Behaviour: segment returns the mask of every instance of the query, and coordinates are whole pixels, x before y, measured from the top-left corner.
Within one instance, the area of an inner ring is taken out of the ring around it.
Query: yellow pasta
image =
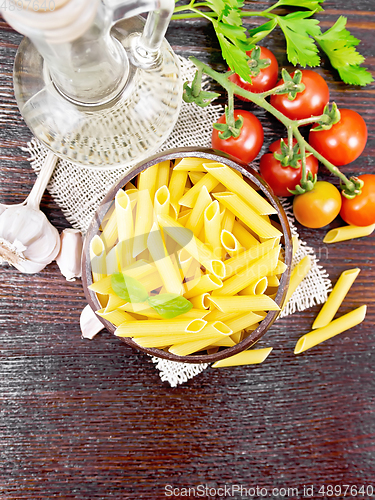
[[[201,158],[190,157],[192,158],[183,158],[178,164],[174,166],[174,170],[180,171],[181,170],[186,170],[192,172],[202,172],[206,173],[205,166],[204,168],[204,163],[209,163],[212,161],[210,160],[204,160]]]
[[[222,220],[222,229],[232,233],[235,222],[235,215],[229,210],[225,208],[224,214]]]
[[[191,211],[190,210],[190,215],[185,225],[186,228],[191,230],[194,235],[198,237],[203,227],[204,223],[204,215],[206,208],[212,203],[212,199],[206,187],[207,186],[203,186],[197,198],[196,203]]]
[[[113,210],[111,215],[108,220],[105,226],[101,235],[101,238],[105,246],[106,251],[107,250],[111,249],[118,239],[117,224],[116,212],[117,211]]]
[[[207,292],[205,292],[190,298],[190,302],[193,304],[193,308],[201,309],[204,310],[208,309],[210,304],[208,300],[208,298],[210,294]]]
[[[294,353],[299,354],[309,349],[314,346],[327,340],[359,324],[364,320],[366,313],[366,306],[364,305],[348,313],[333,321],[326,326],[312,331],[301,337],[298,341],[295,347]]]
[[[211,273],[222,279],[225,275],[225,268],[224,263],[220,260],[216,259],[210,249],[197,238],[196,238],[192,232],[179,224],[170,217],[168,216],[158,216],[158,220],[164,231],[166,233],[188,252]]]
[[[153,200],[155,194],[157,181],[159,164],[154,164],[156,165],[151,166],[140,173],[138,177],[138,187],[137,185],[139,191],[147,191],[150,199]]]
[[[221,231],[220,240],[223,249],[225,253],[230,255],[230,257],[234,257],[238,255],[244,251],[244,249],[237,239],[235,237],[230,231],[224,229]]]
[[[169,215],[170,205],[170,193],[168,188],[165,184],[157,190],[155,194],[154,205],[154,213],[156,217],[156,221],[157,219],[157,215],[163,214],[165,215]]]
[[[212,294],[216,296],[221,295],[234,295],[248,286],[255,281],[269,274],[276,267],[280,250],[280,247],[276,247],[263,256],[251,263],[250,263],[248,267],[226,280],[221,288],[214,291]]]
[[[313,324],[311,329],[321,328],[328,325],[332,320],[352,285],[360,272],[360,268],[355,268],[353,269],[347,270],[342,273],[324,305],[320,311]]]
[[[295,255],[299,248],[299,244],[300,244],[298,237],[299,236],[293,236],[292,239],[292,250],[293,256]]]
[[[367,236],[373,233],[375,229],[375,224],[361,227],[350,225],[336,228],[328,231],[323,240],[324,243],[334,243],[348,240]]]
[[[214,290],[219,289],[223,286],[223,281],[216,276],[207,274],[199,278],[192,288],[189,287],[189,283],[186,284],[189,290],[184,294],[185,298],[189,299],[197,295]]]
[[[290,279],[289,287],[286,296],[284,304],[286,305],[295,291],[306,276],[309,272],[311,268],[311,257],[308,255],[302,259],[294,268],[291,274]]]
[[[169,184],[170,200],[170,204],[173,209],[175,213],[175,218],[177,218],[180,210],[179,200],[183,196],[188,174],[187,171],[179,171],[173,170],[171,176]]]
[[[134,234],[134,222],[133,217],[132,204],[128,194],[122,190],[119,190],[115,198],[115,209],[117,225],[118,238],[120,244],[118,248],[119,254],[120,268],[130,265],[133,261],[132,251]]]
[[[115,335],[121,337],[129,337],[144,336],[162,334],[168,334],[173,336],[173,334],[186,332],[191,334],[200,332],[206,326],[207,322],[203,319],[185,320],[173,320],[151,320],[127,322],[119,326],[115,331]]]
[[[136,214],[134,234],[133,245],[133,257],[136,257],[147,249],[147,239],[153,223],[153,206],[150,195],[149,190],[139,190],[138,195],[137,210]]]
[[[241,244],[241,245],[247,249],[253,248],[252,247],[260,244],[260,241],[252,234],[240,223],[237,221],[235,221],[233,226],[233,230],[232,231],[234,235],[238,240]]]
[[[160,316],[156,310],[146,304],[142,303],[141,304],[128,302],[119,306],[118,309],[125,312],[130,313],[135,313],[140,316],[158,320],[162,320]],[[184,320],[203,319],[207,316],[208,312],[207,310],[192,309],[186,313],[179,315],[178,318],[180,320]]]
[[[272,249],[275,247],[275,240],[271,239],[261,244],[251,248],[248,250],[243,252],[236,256],[225,261],[225,265],[226,269],[225,279],[229,278],[241,271],[246,267],[253,261],[265,255]]]
[[[233,312],[252,311],[276,311],[280,310],[279,306],[268,295],[261,295],[229,296],[212,296],[208,298],[213,304],[216,307],[221,311],[225,313]]]
[[[205,327],[201,332],[201,338],[195,340],[185,341],[184,343],[180,343],[176,342],[169,348],[169,352],[177,355],[184,356],[197,352],[205,348],[214,342],[218,340],[223,336],[230,336],[233,332],[229,327],[223,323],[216,321],[217,322],[208,323]]]
[[[98,311],[96,311],[96,314],[107,320],[113,324],[117,327],[121,324],[127,321],[134,321],[134,317],[127,313],[118,309],[107,312],[106,309],[102,309]]]
[[[188,190],[186,194],[183,195],[179,201],[179,205],[187,206],[191,208],[196,202],[198,196],[201,189],[205,186],[209,192],[220,183],[217,180],[209,174],[205,174],[203,178],[196,183],[193,187]]]
[[[256,323],[257,323],[263,319],[262,316],[256,314],[252,312],[248,312],[241,314],[225,321],[225,324],[235,333],[247,328]]]
[[[105,308],[105,312],[108,313],[117,309],[125,304],[126,302],[122,299],[116,295],[115,295],[113,291],[112,291],[110,295],[108,295],[108,301]]]
[[[280,283],[279,278],[278,280],[277,276],[268,276],[267,279],[267,286],[270,287],[278,287]]]
[[[189,172],[188,176],[190,180],[193,185],[200,181],[206,174],[206,172]]]
[[[220,208],[219,203],[215,200],[208,206],[204,212],[204,218],[205,240],[210,247],[214,254],[216,258],[221,259],[222,254],[221,239],[221,223]]]
[[[253,281],[252,283],[245,288],[239,292],[239,295],[259,295],[264,293],[267,289],[268,285],[268,281],[267,277],[263,277]]]
[[[277,210],[245,181],[242,179],[229,167],[220,163],[214,163],[210,164],[205,164],[206,171],[214,177],[230,191],[234,193],[250,204],[257,214],[267,215],[268,214],[276,214]]]
[[[287,266],[283,261],[279,260],[275,269],[271,272],[269,276],[277,276],[282,274],[286,271],[287,267]]]
[[[225,337],[222,337],[215,341],[207,347],[231,347],[235,345],[236,345],[236,343],[232,338],[233,335]]]
[[[264,362],[271,352],[273,348],[263,348],[265,349],[260,349],[243,351],[237,354],[216,362],[211,365],[213,368],[217,368],[235,366],[250,365],[255,364],[259,364]]]
[[[107,274],[111,274],[116,273],[120,271],[120,265],[118,260],[117,251],[117,245],[114,247],[107,253],[106,258],[106,272]]]
[[[224,192],[222,193],[214,193],[213,196],[232,212],[261,238],[277,238],[283,234],[276,228],[270,224],[237,195],[231,192]]]
[[[98,281],[105,277],[107,273],[106,270],[106,253],[103,241],[98,235],[95,235],[90,243],[90,260],[93,278],[94,282]]]
[[[170,162],[171,161],[167,160],[158,164],[158,170],[156,183],[155,188],[155,192],[159,189],[164,186],[168,187],[169,182],[170,170]]]

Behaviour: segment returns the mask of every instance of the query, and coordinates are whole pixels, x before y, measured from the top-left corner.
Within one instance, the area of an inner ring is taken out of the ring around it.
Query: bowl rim
[[[92,238],[98,233],[101,222],[108,209],[108,203],[112,203],[118,190],[122,188],[144,170],[162,161],[188,157],[200,157],[220,162],[239,171],[249,181],[257,186],[265,195],[270,203],[276,210],[282,229],[284,240],[285,263],[287,267],[281,278],[277,294],[274,300],[280,306],[280,311],[269,311],[258,327],[245,339],[234,346],[228,347],[213,354],[196,354],[181,356],[156,348],[147,348],[140,346],[130,338],[118,337],[126,344],[149,355],[172,361],[195,364],[210,363],[232,356],[249,348],[257,342],[269,329],[281,312],[287,292],[290,277],[292,258],[292,237],[288,218],[280,202],[268,185],[252,167],[240,160],[218,150],[200,147],[185,147],[171,149],[155,154],[143,161],[127,172],[111,187],[99,206],[87,230],[82,253],[82,282],[85,296],[90,307],[95,311],[101,308],[95,293],[87,287],[93,283],[92,278],[89,253],[89,244]],[[104,326],[112,333],[116,330],[115,326],[104,318],[97,316]]]

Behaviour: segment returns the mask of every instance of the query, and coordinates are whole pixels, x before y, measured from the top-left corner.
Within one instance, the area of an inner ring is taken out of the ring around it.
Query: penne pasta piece
[[[237,354],[216,362],[211,365],[214,368],[226,367],[235,366],[239,366],[255,364],[259,364],[264,362],[271,352],[273,348],[263,348],[265,349],[248,350],[241,352]]]
[[[121,268],[130,265],[134,260],[132,255],[132,251],[134,234],[134,225],[132,205],[129,195],[122,190],[119,190],[116,195],[115,200],[115,209],[117,225],[118,237],[120,244],[118,248],[118,256]]]
[[[311,257],[308,255],[302,259],[294,268],[291,273],[289,285],[284,304],[284,307],[290,299],[293,294],[300,284],[310,271],[311,267]]]
[[[251,262],[267,254],[271,250],[275,247],[275,240],[271,239],[263,243],[249,249],[232,258],[225,261],[226,273],[225,278],[226,280],[241,271],[246,267],[248,267]]]
[[[178,164],[174,166],[173,170],[178,170],[176,171],[182,170],[186,170],[190,172],[202,172],[206,173],[205,166],[204,168],[203,162],[206,163],[210,163],[210,160],[205,160],[201,158],[198,158],[194,157],[188,158],[186,157],[181,160]]]
[[[120,307],[124,305],[126,302],[122,299],[116,295],[115,295],[112,290],[112,293],[108,295],[108,301],[105,308],[105,312],[108,313],[115,310]]]
[[[272,214],[276,214],[277,210],[264,198],[244,180],[236,174],[234,170],[227,166],[220,163],[213,163],[211,164],[205,164],[206,171],[214,177],[230,191],[247,202],[257,214],[267,215]]]
[[[181,205],[189,207],[193,207],[197,200],[200,190],[205,186],[209,192],[220,183],[217,180],[209,174],[205,174],[194,186],[187,191],[187,193],[182,196],[178,203]]]
[[[213,196],[232,212],[252,230],[260,237],[265,238],[276,238],[283,235],[280,231],[268,222],[244,201],[237,195],[231,192],[225,192],[221,193],[214,193]]]
[[[230,338],[237,344],[241,342],[243,337],[243,331],[239,331],[237,332],[232,334]]]
[[[141,172],[138,176],[138,187],[137,185],[139,191],[147,191],[149,196],[150,200],[154,200],[155,193],[156,189],[156,185],[157,181],[159,164],[154,165],[149,167]]]
[[[170,193],[168,188],[165,184],[156,191],[154,201],[154,212],[155,220],[157,220],[157,215],[162,214],[169,215],[170,205]]]
[[[199,278],[194,286],[187,291],[184,295],[185,298],[189,299],[197,295],[214,290],[221,288],[223,284],[222,280],[213,275],[206,274]]]
[[[170,170],[170,160],[166,160],[160,163],[159,162],[157,177],[155,188],[155,192],[159,189],[164,186],[168,187],[169,182]]]
[[[232,233],[235,222],[235,216],[231,211],[226,208],[225,209],[224,214],[222,220],[222,229]]]
[[[181,207],[179,204],[179,201],[181,198],[183,196],[188,174],[187,171],[179,171],[173,170],[171,176],[169,183],[170,200],[170,204],[173,209],[175,213],[175,218],[177,218]]]
[[[360,268],[355,268],[353,269],[347,270],[342,273],[324,305],[320,311],[313,324],[311,329],[321,328],[327,326],[331,322],[352,285],[360,272]]]
[[[230,255],[230,257],[234,257],[238,255],[244,251],[244,249],[237,239],[235,237],[230,231],[223,229],[221,232],[220,238],[221,244],[225,253]]]
[[[193,304],[193,308],[202,309],[200,310],[205,310],[209,309],[210,304],[207,298],[209,294],[210,293],[206,292],[193,297],[189,299],[192,304]],[[207,311],[208,315],[209,311]]]
[[[116,336],[125,337],[133,337],[155,335],[155,336],[159,334],[168,335],[168,334],[172,336],[178,333],[187,333],[192,334],[201,332],[208,322],[202,319],[184,320],[179,320],[173,319],[171,320],[151,320],[127,322],[121,325],[116,329],[115,334]]]
[[[233,341],[232,336],[228,336],[226,337],[222,337],[217,340],[208,346],[209,347],[231,347],[237,344]]]
[[[117,327],[121,324],[127,321],[134,321],[134,317],[127,313],[118,309],[107,312],[106,309],[102,309],[98,311],[96,311],[96,314],[107,320]]]
[[[189,172],[188,176],[192,184],[194,185],[202,179],[206,174],[206,172]]]
[[[176,342],[169,348],[169,352],[173,353],[177,355],[185,356],[201,350],[207,347],[214,342],[221,339],[224,336],[230,336],[233,332],[225,324],[218,321],[212,323],[208,323],[204,329],[200,333],[202,334],[202,338],[193,341],[190,337],[190,340],[183,343]]]
[[[244,296],[210,296],[209,299],[217,309],[225,313],[236,312],[240,313],[246,311],[276,311],[280,310],[279,306],[267,295],[248,295]]]
[[[221,279],[223,279],[225,275],[225,265],[221,260],[215,259],[213,254],[207,246],[202,243],[199,239],[195,237],[193,233],[176,222],[175,220],[168,216],[158,216],[158,220],[164,231],[191,255],[211,273]]]
[[[117,225],[116,211],[114,209],[106,224],[100,237],[104,243],[106,251],[109,251],[115,244],[118,238]]]
[[[186,227],[186,223],[188,222],[192,210],[190,209],[188,209],[180,212],[178,217],[177,219],[178,223]],[[171,208],[169,213],[171,213]]]
[[[283,261],[279,260],[276,267],[270,274],[270,276],[278,276],[282,274],[286,271],[287,267],[287,266]]]
[[[106,270],[107,274],[112,275],[110,274],[116,273],[120,271],[120,267],[117,254],[117,245],[114,247],[107,253],[106,258]]]
[[[280,283],[278,278],[275,276],[268,276],[267,279],[268,284],[266,285],[269,287],[278,287]]]
[[[299,339],[295,347],[294,353],[299,354],[309,349],[314,346],[327,340],[359,324],[364,320],[366,313],[366,306],[364,305],[334,320],[326,326],[312,331],[306,334]]]
[[[239,315],[240,314],[236,312],[224,313],[219,310],[215,308],[214,308],[210,310],[209,314],[205,317],[206,321],[210,322],[215,321],[220,321],[225,323],[227,321]],[[210,304],[211,306],[211,301]]]
[[[258,279],[253,282],[245,288],[239,292],[239,295],[260,295],[264,293],[267,289],[268,285],[268,281],[267,277],[263,277],[263,278]]]
[[[240,223],[236,221],[235,220],[232,232],[241,244],[241,245],[247,249],[253,248],[252,247],[260,244],[260,241],[252,234]]]
[[[205,240],[210,247],[214,254],[216,258],[221,259],[222,254],[221,239],[220,237],[221,233],[221,223],[220,208],[219,203],[215,200],[205,209],[204,214],[204,218]]]
[[[323,240],[323,242],[329,244],[348,240],[367,236],[373,233],[375,229],[375,224],[368,226],[362,226],[362,227],[350,225],[336,228],[328,231]]]
[[[197,198],[197,200],[193,208],[190,212],[190,216],[188,220],[185,225],[186,228],[191,230],[194,235],[198,237],[203,227],[204,223],[204,215],[206,208],[212,203],[212,199],[206,187],[207,186],[203,186]],[[180,224],[182,222],[179,220]]]
[[[163,283],[167,291],[167,292],[179,295],[183,293],[183,288],[181,276],[168,254],[158,225],[154,223],[148,236],[147,243],[148,248]]]
[[[252,312],[247,312],[236,316],[224,322],[234,333],[241,331],[262,320],[262,316],[256,314]]]
[[[157,320],[164,321],[158,312],[154,309],[143,303],[141,304],[125,303],[118,307],[119,310],[124,311],[130,313],[135,313],[141,316]],[[178,316],[178,320],[184,320],[203,319],[208,314],[207,310],[192,309],[186,313],[182,314]],[[148,332],[149,334],[152,332]]]
[[[90,242],[90,258],[93,281],[96,282],[102,279],[107,275],[106,266],[106,253],[104,243],[101,238],[96,234]]]
[[[268,252],[267,254],[252,262],[240,272],[225,281],[222,287],[213,291],[213,296],[234,295],[248,286],[255,281],[269,274],[276,267],[280,250],[280,247],[276,247]]]
[[[298,236],[296,236],[296,235],[292,237],[292,248],[293,256],[295,255],[299,248],[300,242]]]
[[[133,257],[140,255],[143,251],[147,249],[147,239],[153,223],[153,207],[149,191],[145,190],[140,190],[138,193],[138,199],[137,203],[133,245]]]

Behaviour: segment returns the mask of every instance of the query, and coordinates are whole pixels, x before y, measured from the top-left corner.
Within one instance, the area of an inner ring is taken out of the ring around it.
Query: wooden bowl
[[[131,172],[127,174],[112,187],[100,205],[88,229],[83,250],[82,275],[82,281],[85,295],[89,304],[94,311],[102,308],[95,294],[87,287],[92,284],[92,277],[89,252],[89,244],[92,238],[99,233],[99,228],[104,217],[114,200],[117,191],[131,181],[142,171],[159,162],[187,157],[196,157],[213,160],[224,164],[239,171],[250,184],[263,193],[272,206],[277,210],[278,221],[282,228],[285,259],[287,269],[282,275],[275,302],[282,308],[286,295],[289,282],[292,257],[292,245],[290,227],[285,213],[278,199],[273,194],[271,189],[263,179],[248,165],[220,151],[204,148],[190,147],[188,148],[178,148],[157,154],[136,166]],[[214,354],[194,354],[186,356],[179,356],[157,348],[144,348],[135,343],[131,338],[118,338],[127,344],[150,355],[178,362],[193,363],[211,363],[229,357],[249,348],[265,334],[279,315],[279,311],[270,311],[258,327],[246,339],[234,346],[223,348]],[[106,320],[98,316],[101,322],[110,332],[114,333],[116,327]]]

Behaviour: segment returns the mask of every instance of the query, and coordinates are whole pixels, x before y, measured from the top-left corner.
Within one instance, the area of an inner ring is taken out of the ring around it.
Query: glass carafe
[[[59,156],[79,164],[96,168],[108,168],[140,161],[157,150],[169,135],[178,117],[182,93],[178,60],[164,37],[174,6],[173,0],[54,0],[37,3],[42,6],[33,12],[33,1],[27,10],[24,3],[8,2],[8,8],[1,7],[4,17],[16,30],[26,35],[19,47],[14,66],[14,86],[17,102],[23,117],[35,136]],[[146,21],[138,14],[149,11]]]

